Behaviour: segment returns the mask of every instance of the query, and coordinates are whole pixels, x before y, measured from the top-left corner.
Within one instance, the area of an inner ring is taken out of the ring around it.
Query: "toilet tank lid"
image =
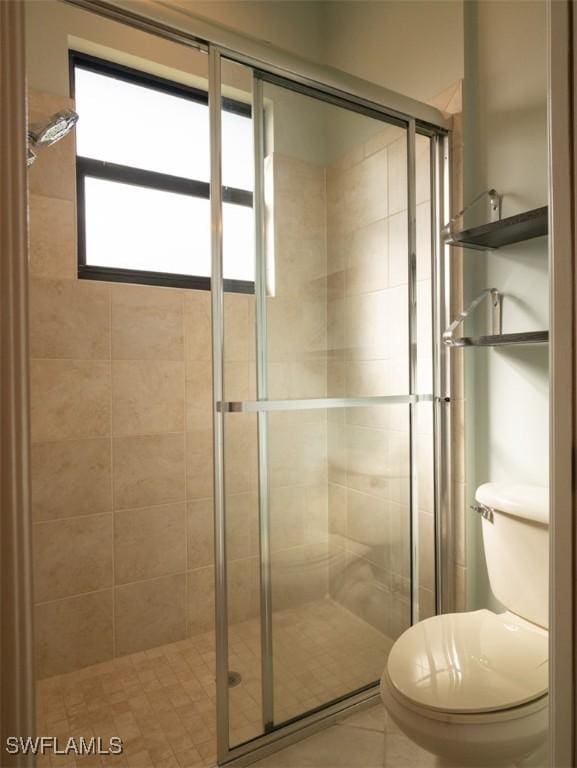
[[[500,511],[510,515],[547,525],[549,524],[549,488],[542,486],[520,484],[491,482],[478,487],[475,496],[477,502],[494,510]]]

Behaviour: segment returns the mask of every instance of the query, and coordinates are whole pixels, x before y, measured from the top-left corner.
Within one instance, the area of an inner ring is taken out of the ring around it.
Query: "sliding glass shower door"
[[[220,170],[221,101],[212,103],[213,175],[221,192],[213,195],[213,306],[215,417],[215,501],[217,556],[217,677],[221,757],[233,748],[340,701],[372,689],[381,677],[392,642],[419,616],[419,594],[432,596],[427,609],[434,612],[434,481],[432,442],[432,377],[418,375],[417,346],[422,344],[424,359],[432,361],[431,165],[418,155],[414,121],[341,99],[222,58],[211,52],[212,87],[220,89],[221,97],[250,102],[253,127],[253,239],[226,224]],[[239,253],[253,258],[243,293],[227,291],[227,273]],[[425,563],[428,583],[419,578],[419,564]],[[418,417],[417,404],[430,410]]]
[[[267,397],[266,431],[268,483],[266,505],[269,541],[270,620],[269,625],[272,665],[270,721],[276,725],[372,684],[380,678],[391,640],[410,625],[410,546],[409,345],[409,320],[406,128],[291,90],[274,80],[257,82],[264,106],[264,122],[274,126],[263,146],[270,190],[268,196],[274,248],[264,248],[264,266],[270,280],[260,287],[266,334],[260,359]]]

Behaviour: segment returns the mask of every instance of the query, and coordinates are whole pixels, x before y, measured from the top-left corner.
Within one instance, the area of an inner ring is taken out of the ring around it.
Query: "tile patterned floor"
[[[352,715],[342,717],[336,724],[252,764],[251,768],[440,768],[441,763],[430,753],[420,748],[403,734],[388,716],[381,703]],[[536,754],[520,763],[506,765],[500,764],[501,768],[517,768],[521,765],[531,768],[547,768],[548,764],[546,753]],[[484,768],[496,768],[494,763]]]
[[[215,765],[215,729],[214,638],[208,634],[195,638],[124,657],[68,674],[38,682],[38,733],[58,736],[63,742],[70,736],[100,736],[106,740],[111,736],[120,736],[124,743],[124,753],[120,756],[82,757],[57,757],[53,755],[39,765],[61,766],[114,766],[178,768]]]
[[[373,707],[343,719],[336,724],[253,764],[254,768],[434,768],[435,764],[434,756],[418,747],[403,735],[388,717],[383,707],[379,704]]]
[[[328,599],[275,613],[273,620],[273,651],[275,722],[280,723],[331,701],[380,678],[391,643],[389,639],[341,606]],[[230,632],[230,668],[241,672],[243,681],[241,685],[232,689],[230,698],[231,744],[241,743],[260,733],[260,628],[255,621],[236,625]]]
[[[82,757],[50,755],[38,761],[40,766],[125,766],[137,768],[188,768],[215,765],[215,731],[214,635],[210,633],[38,682],[38,733],[58,736],[63,743],[71,736],[99,737],[121,736],[125,750],[121,756]],[[274,618],[275,716],[281,721],[325,703],[378,677],[390,646],[390,640],[332,601],[325,600],[276,613]],[[240,743],[260,733],[260,628],[256,619],[232,627],[230,634],[230,668],[241,673],[242,683],[230,691],[231,743]]]

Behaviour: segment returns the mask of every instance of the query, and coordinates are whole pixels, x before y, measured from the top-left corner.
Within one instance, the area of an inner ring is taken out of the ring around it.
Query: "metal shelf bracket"
[[[464,323],[466,319],[472,315],[481,303],[489,296],[491,297],[491,317],[492,335],[502,335],[502,305],[503,295],[495,288],[487,288],[482,291],[459,315],[448,327],[444,332],[442,338],[444,343],[448,346],[462,346],[459,338],[455,337],[456,330]]]
[[[501,221],[501,206],[502,196],[493,188],[482,192],[450,219],[448,223],[443,227],[442,234],[445,239],[450,239],[453,233],[453,225],[462,218],[462,216],[466,213],[480,201],[487,196],[489,197],[489,219],[490,223]]]

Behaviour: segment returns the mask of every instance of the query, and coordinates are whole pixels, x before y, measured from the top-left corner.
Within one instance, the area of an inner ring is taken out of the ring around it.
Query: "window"
[[[79,277],[94,279],[210,289],[211,258],[210,239],[210,164],[208,99],[207,92],[77,53],[70,54],[76,109],[80,117],[76,131],[77,157]],[[254,291],[253,171],[251,105],[230,99],[223,99],[222,126],[223,188],[223,265],[226,290],[248,292]]]

